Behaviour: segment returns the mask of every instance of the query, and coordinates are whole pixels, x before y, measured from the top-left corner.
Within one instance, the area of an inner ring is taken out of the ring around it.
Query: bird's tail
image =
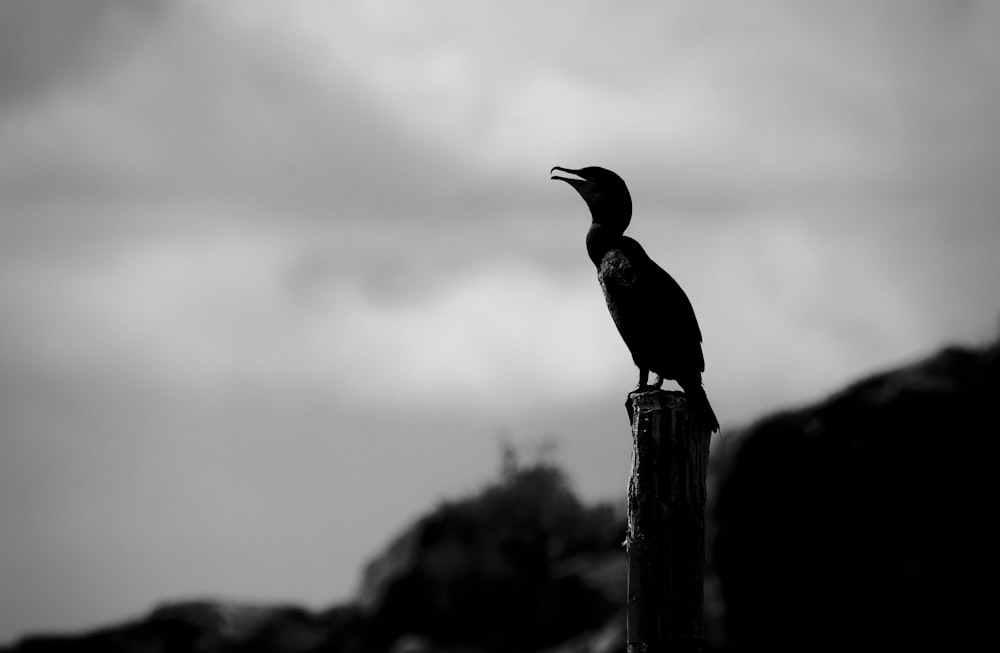
[[[703,388],[700,383],[692,383],[683,388],[690,407],[692,412],[699,421],[701,425],[708,428],[709,432],[718,432],[720,427],[718,420]]]

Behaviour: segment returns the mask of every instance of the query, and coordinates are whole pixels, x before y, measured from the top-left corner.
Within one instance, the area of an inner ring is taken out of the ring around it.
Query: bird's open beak
[[[549,179],[557,179],[560,181],[564,181],[575,189],[578,193],[583,194],[590,185],[590,180],[580,174],[580,170],[574,170],[571,168],[563,168],[556,166],[550,170],[548,174],[552,175]],[[559,175],[553,175],[551,174],[557,170],[574,175],[571,177],[563,177]]]
[[[587,181],[586,179],[581,176],[579,170],[569,169],[558,166],[554,166],[550,171],[551,179],[566,181],[572,185]],[[571,178],[556,175],[552,175],[553,171],[558,171],[564,172],[575,176]]]

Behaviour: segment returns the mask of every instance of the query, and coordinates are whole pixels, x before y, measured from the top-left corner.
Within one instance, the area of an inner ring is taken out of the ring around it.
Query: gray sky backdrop
[[[497,469],[500,433],[519,443],[554,434],[577,489],[588,499],[622,496],[630,449],[622,402],[636,374],[605,310],[583,243],[589,215],[573,189],[547,179],[550,166],[604,165],[628,180],[637,210],[631,232],[685,287],[703,324],[707,389],[724,424],[739,425],[769,410],[814,399],[862,374],[910,359],[949,342],[982,343],[995,336],[1000,309],[1000,4],[986,1],[442,2],[3,0],[0,4],[0,642],[37,630],[74,629],[133,616],[164,599],[206,595],[327,605],[351,595],[362,563],[420,511],[479,486]]]

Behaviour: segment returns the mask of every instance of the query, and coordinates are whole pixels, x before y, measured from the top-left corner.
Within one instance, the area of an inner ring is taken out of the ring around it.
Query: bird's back
[[[628,237],[621,237],[619,241],[604,254],[598,265],[598,277],[611,315],[637,366],[670,379],[698,382],[704,369],[700,330],[691,304],[683,290],[669,274],[650,259],[638,242]]]

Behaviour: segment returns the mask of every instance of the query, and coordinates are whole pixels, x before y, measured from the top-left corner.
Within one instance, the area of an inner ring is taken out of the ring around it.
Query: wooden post
[[[684,393],[651,390],[631,392],[626,404],[632,424],[633,446],[632,468],[628,491],[627,540],[628,585],[626,618],[627,653],[666,653],[701,651],[704,643],[704,602],[706,481],[710,434],[688,416]]]

